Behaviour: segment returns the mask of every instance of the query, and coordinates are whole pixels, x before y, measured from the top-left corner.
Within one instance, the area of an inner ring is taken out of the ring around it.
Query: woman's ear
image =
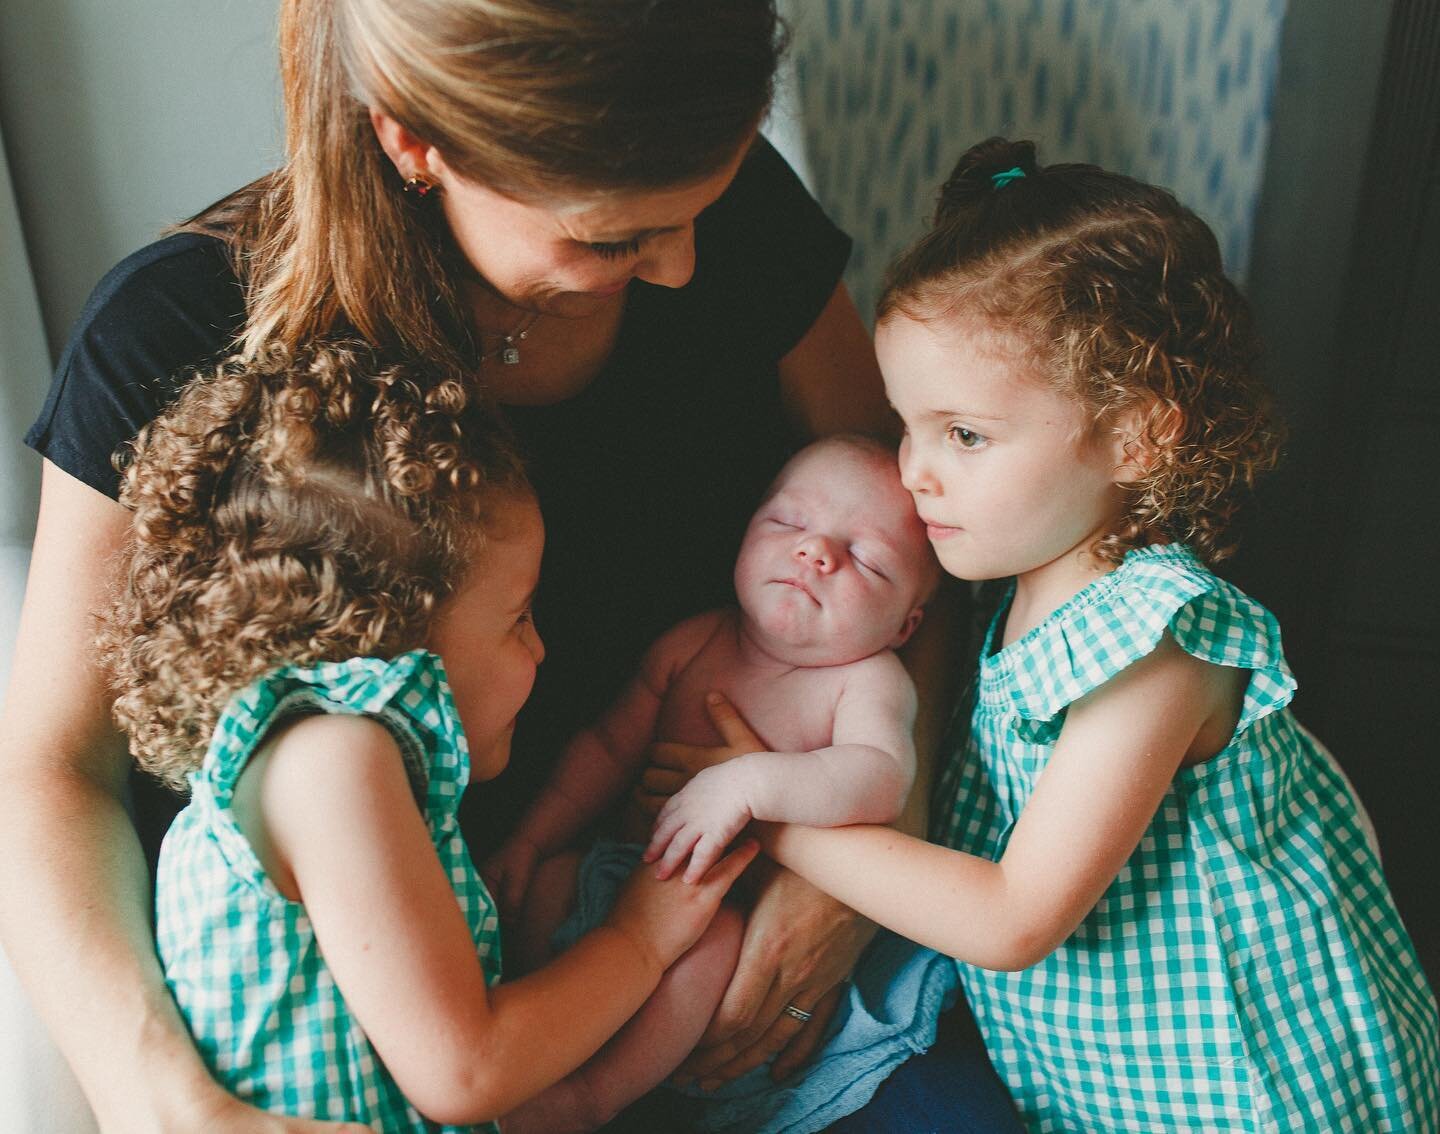
[[[395,119],[377,108],[370,108],[369,113],[371,123],[379,142],[403,180],[418,176],[435,179],[439,171],[438,152],[428,143],[416,136]]]

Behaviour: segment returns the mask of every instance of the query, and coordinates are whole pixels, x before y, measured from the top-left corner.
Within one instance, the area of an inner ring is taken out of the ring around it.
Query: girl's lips
[[[925,526],[927,538],[932,541],[942,540],[952,537],[963,530],[959,528],[947,526],[926,522]]]

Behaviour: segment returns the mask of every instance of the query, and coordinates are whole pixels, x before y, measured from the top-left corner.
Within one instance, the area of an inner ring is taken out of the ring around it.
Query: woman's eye
[[[587,246],[594,253],[604,259],[617,259],[636,254],[639,250],[642,242],[638,237],[622,242],[589,242]]]
[[[947,431],[947,437],[953,442],[962,448],[969,449],[977,448],[984,444],[987,439],[982,435],[961,426],[951,426]]]

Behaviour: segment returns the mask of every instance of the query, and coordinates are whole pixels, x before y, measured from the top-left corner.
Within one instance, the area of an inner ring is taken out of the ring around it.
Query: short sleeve
[[[1174,547],[1134,551],[1122,566],[1080,594],[1062,614],[1037,628],[1019,662],[1006,661],[1016,670],[1005,686],[1023,740],[1050,744],[1057,736],[1069,706],[1154,650],[1167,632],[1189,654],[1209,663],[1252,671],[1236,730],[1237,735],[1267,715],[1287,706],[1297,686],[1283,655],[1278,625],[1267,609],[1206,569],[1186,548]]]
[[[840,281],[851,251],[851,240],[828,217],[783,158],[765,138],[759,136],[728,190],[696,220],[697,272],[693,282],[705,301],[724,321],[733,335],[754,345],[756,358],[778,359],[790,351],[813,324]]]
[[[25,436],[25,443],[71,475],[112,498],[118,497],[119,479],[112,456],[175,397],[186,374],[223,353],[244,321],[244,297],[223,244],[215,238],[184,232],[161,240],[128,257],[108,273],[92,293],[66,344],[39,417]]]

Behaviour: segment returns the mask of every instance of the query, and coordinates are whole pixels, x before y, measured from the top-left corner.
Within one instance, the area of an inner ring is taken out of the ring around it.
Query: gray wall
[[[0,4],[0,126],[51,351],[57,349],[94,283],[109,266],[171,224],[274,165],[281,146],[274,42],[275,0],[6,0]]]

